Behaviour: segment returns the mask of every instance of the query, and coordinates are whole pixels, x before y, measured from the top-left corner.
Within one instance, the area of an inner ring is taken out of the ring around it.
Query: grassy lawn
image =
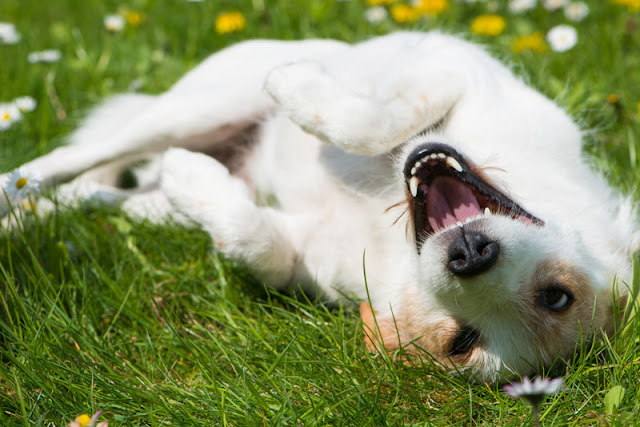
[[[260,280],[212,251],[207,234],[173,224],[159,225],[135,222],[112,207],[88,206],[37,219],[28,213],[22,231],[0,238],[0,425],[64,426],[80,414],[103,411],[100,420],[108,420],[110,426],[159,425],[520,425],[534,421],[527,404],[507,397],[498,385],[469,384],[461,377],[442,374],[429,365],[413,364],[365,352],[357,310],[351,305],[334,308],[297,296],[282,295],[265,289]],[[385,7],[381,22],[369,23],[365,0],[205,0],[197,3],[184,0],[57,0],[50,2],[27,0],[0,0],[0,22],[14,23],[22,38],[16,43],[0,45],[0,103],[31,95],[38,106],[0,133],[0,171],[7,171],[62,144],[91,107],[109,95],[133,90],[160,93],[211,53],[238,41],[256,37],[284,39],[326,37],[357,41],[399,29],[443,29],[483,43],[498,57],[508,62],[524,79],[567,109],[586,131],[585,152],[616,187],[640,199],[640,0],[588,1],[589,14],[580,22],[570,22],[562,9],[549,11],[542,5],[519,14],[508,9],[507,1],[450,1],[446,10],[401,23],[403,0]],[[583,348],[567,365],[564,391],[547,399],[541,413],[543,425],[632,425],[640,419],[640,322],[634,322],[622,338]],[[578,30],[577,45],[566,52],[555,52],[544,39],[549,29],[566,23]],[[473,18],[490,13],[500,15],[507,25],[498,35],[473,34],[471,30]],[[216,17],[223,11],[240,11],[246,19],[246,27],[223,35],[216,32]],[[47,49],[59,49],[62,58],[54,63],[29,63],[28,54]],[[106,15],[119,13],[129,21],[120,32],[108,33],[103,22]],[[541,38],[528,39],[530,49],[519,51],[523,38],[538,32]],[[618,385],[625,393],[620,400],[608,392]]]

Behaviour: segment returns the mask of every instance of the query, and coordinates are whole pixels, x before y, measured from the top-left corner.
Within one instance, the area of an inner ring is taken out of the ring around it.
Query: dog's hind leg
[[[297,252],[288,230],[295,218],[290,218],[286,214],[271,208],[257,206],[251,198],[250,192],[243,181],[230,175],[226,167],[211,157],[181,149],[171,149],[164,154],[162,168],[162,189],[174,207],[198,224],[211,235],[216,246],[226,255],[233,259],[241,261],[259,278],[272,287],[285,288],[291,280],[296,264]]]
[[[59,148],[22,166],[26,172],[38,174],[42,178],[41,187],[48,187],[73,178],[84,171],[98,165],[136,153],[160,151],[172,146],[177,146],[206,151],[207,146],[228,138],[259,120],[275,106],[263,89],[264,79],[272,68],[288,60],[299,58],[320,58],[341,47],[341,43],[326,41],[294,42],[252,41],[233,46],[212,56],[178,82],[167,92],[156,97],[125,96],[107,103],[86,121],[86,126],[82,128],[71,138],[74,143]],[[0,183],[6,182],[9,177],[7,174],[0,176]],[[7,204],[4,197],[0,197],[0,207]]]

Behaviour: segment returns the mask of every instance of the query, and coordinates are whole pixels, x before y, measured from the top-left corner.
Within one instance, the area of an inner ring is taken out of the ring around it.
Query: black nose
[[[475,231],[466,231],[462,229],[459,236],[452,241],[448,249],[448,259],[447,266],[452,273],[459,276],[473,276],[484,272],[491,268],[496,262],[498,258],[500,249],[499,244],[482,233]]]

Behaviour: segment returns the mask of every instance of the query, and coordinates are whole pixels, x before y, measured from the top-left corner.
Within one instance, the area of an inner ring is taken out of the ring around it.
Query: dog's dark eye
[[[572,293],[565,288],[556,284],[554,284],[538,292],[537,300],[539,304],[552,311],[560,312],[568,309],[574,300]]]
[[[466,327],[461,329],[454,338],[449,346],[447,353],[447,356],[451,356],[462,355],[467,353],[472,350],[477,341],[479,337],[479,333],[473,328]]]

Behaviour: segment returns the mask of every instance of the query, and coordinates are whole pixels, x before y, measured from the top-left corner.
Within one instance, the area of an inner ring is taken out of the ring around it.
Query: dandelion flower
[[[21,115],[19,108],[13,103],[2,103],[0,106],[0,131],[6,130],[15,122],[20,119]]]
[[[536,32],[530,35],[518,37],[512,42],[511,47],[512,51],[517,54],[521,53],[524,51],[531,51],[539,53],[544,53],[547,49],[547,45],[545,44],[543,34],[540,32]]]
[[[30,194],[39,192],[39,186],[41,179],[37,174],[25,170],[21,168],[19,168],[10,173],[4,189],[7,195],[11,200],[16,201],[24,200]]]
[[[105,27],[109,32],[113,33],[120,32],[124,28],[125,22],[124,18],[119,15],[107,15],[104,19],[104,23]]]
[[[564,7],[570,2],[567,0],[545,0],[544,3],[544,8],[549,11],[553,11]]]
[[[509,3],[509,10],[513,13],[522,13],[528,10],[530,10],[536,7],[537,0],[511,0]]]
[[[125,16],[127,24],[128,24],[133,27],[137,27],[141,25],[141,24],[145,22],[146,18],[145,14],[140,12],[134,11],[126,11]]]
[[[236,11],[232,12],[228,12],[219,14],[216,18],[215,23],[215,29],[218,34],[225,34],[239,31],[243,30],[246,26],[246,20],[244,16],[241,12]]]
[[[589,7],[583,2],[572,2],[565,7],[564,11],[565,17],[571,21],[575,22],[579,22],[588,16],[589,12]]]
[[[471,31],[477,35],[486,36],[495,36],[499,35],[504,31],[506,24],[505,19],[499,15],[491,14],[481,15],[477,17],[472,21],[471,26]]]
[[[395,2],[397,0],[366,0],[366,4],[369,6],[388,5],[389,5]]]
[[[368,8],[365,12],[365,17],[367,21],[373,24],[379,24],[387,18],[388,14],[386,9],[382,6],[376,6]]]
[[[531,382],[527,377],[523,377],[522,382],[518,383],[514,383],[504,386],[503,391],[508,395],[514,398],[523,398],[533,409],[535,424],[539,426],[539,406],[547,395],[554,394],[561,390],[564,378],[560,377],[550,380],[539,377],[535,377]]]
[[[552,28],[547,34],[547,40],[551,46],[552,50],[559,52],[566,52],[576,45],[578,38],[577,31],[574,27],[567,25],[559,25]]]
[[[18,109],[21,113],[25,113],[33,111],[36,108],[37,104],[36,100],[32,97],[28,96],[24,96],[14,99],[13,103]]]
[[[449,9],[450,5],[448,0],[414,0],[412,4],[416,8],[418,12],[424,15],[437,15],[443,13]]]
[[[392,6],[390,11],[392,19],[400,24],[405,24],[415,22],[420,18],[420,14],[416,8],[407,4],[397,4]]]
[[[391,7],[390,12],[393,20],[399,23],[411,23],[416,21],[420,16],[420,14],[417,9],[409,5],[403,4],[399,4]]]
[[[94,424],[100,416],[103,411],[98,411],[91,417],[87,414],[83,414],[77,417],[67,425],[70,427],[108,427],[108,421],[103,421],[97,424]]]
[[[59,61],[61,57],[61,51],[53,49],[48,49],[48,50],[33,52],[30,53],[27,58],[28,62],[33,63],[53,63]]]
[[[17,30],[14,24],[5,22],[0,22],[0,44],[15,44],[19,42],[21,38],[21,36]]]
[[[626,6],[629,11],[632,12],[637,12],[640,8],[640,0],[612,0],[613,3],[621,5]]]

